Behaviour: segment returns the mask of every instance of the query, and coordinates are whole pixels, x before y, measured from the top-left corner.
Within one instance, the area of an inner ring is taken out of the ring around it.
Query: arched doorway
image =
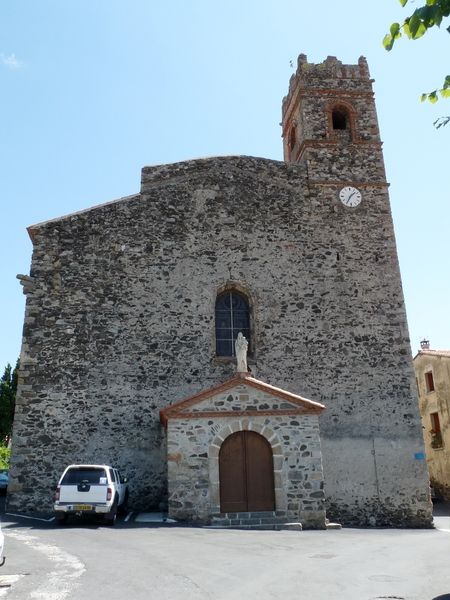
[[[226,438],[221,447],[219,454],[220,502],[221,512],[242,512],[275,511],[275,503],[272,450],[268,441],[258,433],[251,431],[239,431]]]

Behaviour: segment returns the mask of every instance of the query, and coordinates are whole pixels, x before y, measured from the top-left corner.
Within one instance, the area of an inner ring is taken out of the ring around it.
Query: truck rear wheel
[[[117,504],[117,497],[116,497],[109,513],[105,514],[104,520],[107,525],[114,526],[116,522],[117,516],[118,507]]]
[[[124,500],[123,502],[118,508],[119,513],[123,515],[127,513],[128,509],[128,500],[129,498],[128,489],[125,494]]]
[[[56,523],[56,524],[61,525],[63,525],[67,524],[68,519],[68,515],[65,513],[59,513],[55,515]]]

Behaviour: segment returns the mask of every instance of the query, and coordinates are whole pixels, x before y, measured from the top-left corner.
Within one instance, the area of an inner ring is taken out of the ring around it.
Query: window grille
[[[215,310],[216,330],[216,355],[230,357],[235,356],[235,341],[239,332],[242,332],[249,344],[249,352],[251,347],[250,332],[250,317],[249,304],[246,297],[241,293],[234,291],[226,291],[217,297]]]

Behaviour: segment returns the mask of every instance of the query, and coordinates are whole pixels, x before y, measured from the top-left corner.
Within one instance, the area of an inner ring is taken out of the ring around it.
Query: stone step
[[[297,523],[293,524],[289,523],[285,513],[273,511],[262,511],[259,512],[222,513],[218,515],[214,515],[211,520],[211,526],[215,527],[226,528],[255,529],[266,529],[270,530],[291,529],[301,530],[301,524]]]
[[[248,519],[275,518],[286,519],[286,513],[282,511],[259,511],[257,512],[254,511],[250,512],[238,512],[220,513],[212,516],[213,519],[217,518],[222,519]]]
[[[210,525],[209,528],[226,529],[250,530],[271,531],[302,531],[302,527],[301,523],[287,523],[285,524],[277,524],[269,525],[271,524],[257,525],[232,525],[226,526]]]

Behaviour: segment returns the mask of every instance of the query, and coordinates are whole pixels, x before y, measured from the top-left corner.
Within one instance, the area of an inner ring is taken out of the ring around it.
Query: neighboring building
[[[421,349],[414,358],[414,365],[419,396],[419,403],[427,461],[431,484],[437,497],[450,501],[450,350],[431,350],[428,340],[422,340]]]
[[[371,78],[364,57],[355,65],[345,65],[332,56],[320,64],[310,64],[302,54],[282,107],[284,162],[244,156],[217,157],[143,168],[139,194],[29,227],[34,250],[30,275],[21,277],[27,297],[8,504],[10,510],[47,511],[58,475],[68,463],[90,462],[115,464],[130,477],[130,502],[136,510],[167,504],[173,516],[207,522],[221,515],[235,523],[230,506],[245,506],[249,512],[274,512],[274,518],[300,519],[308,526],[323,526],[325,505],[328,517],[348,525],[431,526],[431,505],[405,311]],[[235,380],[234,341],[240,330],[248,338],[250,374]],[[271,499],[273,511],[260,511],[257,477]],[[241,479],[240,497],[235,498],[223,482]],[[259,464],[272,465],[261,474]]]

